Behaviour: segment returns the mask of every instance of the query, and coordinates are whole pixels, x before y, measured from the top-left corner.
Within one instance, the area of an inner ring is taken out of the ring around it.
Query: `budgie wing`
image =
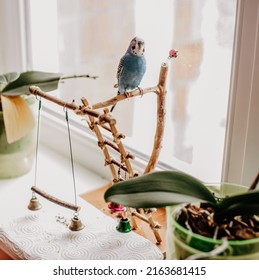
[[[124,62],[125,56],[123,56],[120,60],[117,71],[117,81],[119,79],[122,73],[123,69]]]

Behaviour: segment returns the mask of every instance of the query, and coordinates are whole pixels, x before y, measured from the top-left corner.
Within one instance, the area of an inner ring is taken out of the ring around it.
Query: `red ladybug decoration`
[[[174,57],[175,59],[178,55],[178,51],[173,49],[169,51],[169,58],[173,58]]]

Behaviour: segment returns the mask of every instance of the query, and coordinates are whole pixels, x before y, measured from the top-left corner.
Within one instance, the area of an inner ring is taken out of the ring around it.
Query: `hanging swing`
[[[42,190],[37,187],[38,163],[39,144],[40,132],[40,121],[42,104],[41,97],[36,96],[36,98],[39,102],[38,110],[37,127],[36,143],[35,160],[34,180],[34,184],[31,188],[32,194],[28,207],[28,209],[33,211],[40,210],[42,206],[36,196],[36,192],[39,195],[52,202],[63,207],[65,207],[74,211],[74,213],[70,223],[68,227],[71,231],[78,231],[83,229],[84,227],[79,216],[80,206],[77,205],[77,196],[75,176],[73,155],[71,135],[69,122],[68,111],[66,107],[63,108],[65,114],[65,118],[67,126],[69,144],[69,148],[71,167],[73,182],[74,199],[75,203],[73,204],[59,199],[49,194]]]

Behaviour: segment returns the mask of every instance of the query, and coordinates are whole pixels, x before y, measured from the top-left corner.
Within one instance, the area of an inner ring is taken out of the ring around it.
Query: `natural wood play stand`
[[[118,170],[123,170],[129,179],[133,177],[139,176],[138,172],[134,171],[131,162],[134,158],[134,156],[124,148],[123,141],[125,135],[118,131],[116,125],[116,120],[107,107],[126,99],[144,95],[151,92],[156,94],[157,98],[157,115],[156,130],[154,140],[152,153],[143,174],[148,173],[153,171],[157,163],[162,145],[165,123],[166,81],[168,70],[168,63],[164,62],[161,66],[158,84],[155,86],[143,89],[139,89],[120,95],[118,95],[108,100],[92,105],[88,102],[86,98],[81,99],[82,105],[77,105],[74,101],[70,103],[65,102],[42,91],[39,87],[33,86],[30,87],[30,92],[36,96],[41,97],[57,104],[66,109],[72,109],[77,115],[89,117],[87,123],[89,127],[95,134],[98,140],[97,144],[102,151],[105,159],[105,165],[109,166],[112,176],[114,184],[121,180]],[[133,228],[137,230],[138,226],[136,219],[140,219],[149,225],[154,234],[157,244],[161,244],[162,240],[159,230],[160,226],[152,217],[153,212],[152,209],[140,210],[129,208],[127,212],[130,217],[131,223]],[[80,208],[77,207],[53,197],[36,187],[32,187],[32,191],[36,192],[42,196],[62,206],[78,211]],[[113,141],[106,139],[102,132],[102,130],[108,131],[112,136]],[[110,153],[110,149],[117,151],[119,160],[112,157]],[[177,51],[172,52],[171,50],[168,60],[173,57],[177,57]],[[103,109],[102,113],[98,112],[97,109]]]

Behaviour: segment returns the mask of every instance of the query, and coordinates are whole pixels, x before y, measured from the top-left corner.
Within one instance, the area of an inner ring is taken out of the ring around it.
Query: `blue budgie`
[[[131,41],[126,53],[120,60],[118,67],[117,74],[117,78],[118,84],[114,86],[118,87],[118,95],[125,94],[129,91],[133,90],[139,87],[139,85],[145,73],[146,69],[146,60],[144,55],[145,51],[145,44],[143,40],[135,36]],[[114,104],[110,111],[112,112],[116,104]]]

